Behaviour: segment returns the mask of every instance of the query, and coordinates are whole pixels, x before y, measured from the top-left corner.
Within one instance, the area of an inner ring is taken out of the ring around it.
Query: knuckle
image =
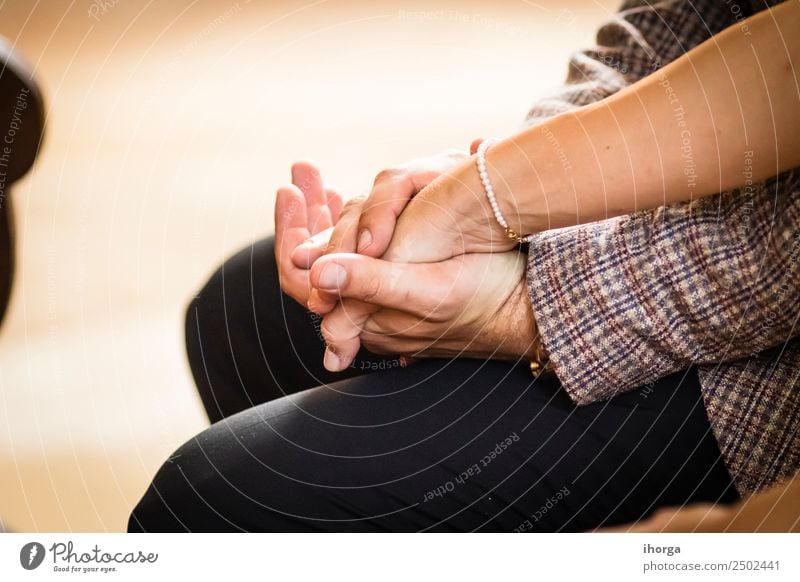
[[[370,276],[364,283],[360,294],[363,300],[368,302],[376,298],[381,294],[383,287],[383,281],[378,277],[374,276]]]
[[[361,345],[374,354],[383,355],[390,353],[391,346],[390,343],[391,340],[385,336],[374,333],[362,333],[360,336]]]
[[[335,333],[335,329],[332,329],[330,319],[329,317],[324,317],[320,325],[320,331],[327,345],[331,346],[335,344],[337,338]]]
[[[389,168],[380,171],[375,177],[374,182],[376,184],[386,181],[392,180],[405,175],[406,170],[399,168]]]
[[[378,341],[370,340],[366,341],[362,341],[362,344],[366,349],[374,354],[381,355],[387,355],[391,353],[389,347]]]
[[[342,210],[342,214],[348,214],[352,212],[359,211],[363,205],[367,197],[362,196],[358,196],[348,200],[348,201],[344,203]]]

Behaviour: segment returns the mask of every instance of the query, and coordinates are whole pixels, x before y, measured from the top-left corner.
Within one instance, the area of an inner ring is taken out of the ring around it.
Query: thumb
[[[376,259],[362,255],[345,253],[336,253],[322,257],[312,265],[310,279],[312,287],[346,298],[355,299],[374,305],[396,309],[417,315],[424,316],[437,307],[446,289],[442,289],[442,275],[428,264],[397,263]]]

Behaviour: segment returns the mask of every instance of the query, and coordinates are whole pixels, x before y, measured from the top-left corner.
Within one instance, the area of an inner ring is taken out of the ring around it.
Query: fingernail
[[[328,263],[323,268],[319,278],[318,287],[327,290],[338,291],[344,284],[346,280],[346,271],[342,266],[336,263]]]
[[[340,360],[338,356],[330,348],[326,348],[324,356],[324,367],[329,371],[336,372],[340,371]]]
[[[357,250],[360,254],[361,253],[370,246],[372,242],[371,232],[366,228],[361,230],[358,237]]]

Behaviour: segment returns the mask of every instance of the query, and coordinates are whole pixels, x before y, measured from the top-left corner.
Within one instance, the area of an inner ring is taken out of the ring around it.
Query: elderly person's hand
[[[328,344],[324,365],[333,372],[345,369],[355,356],[361,344],[375,352],[426,357],[453,355],[515,360],[531,353],[536,331],[524,284],[524,257],[517,252],[462,255],[458,253],[442,263],[402,264],[378,260],[368,255],[396,254],[392,237],[396,218],[420,189],[466,158],[466,154],[452,151],[437,156],[416,160],[399,168],[379,174],[369,198],[348,203],[337,217],[342,199],[324,187],[317,169],[305,162],[293,165],[293,185],[279,189],[276,207],[276,252],[283,290],[311,310],[326,314],[321,327]],[[425,240],[425,224],[416,235],[418,242]],[[364,243],[365,228],[369,233],[369,244]],[[359,249],[362,255],[343,254]]]
[[[396,263],[355,254],[335,254],[322,257],[311,268],[311,284],[341,299],[334,310],[324,317],[321,328],[327,344],[324,365],[330,371],[346,370],[362,344],[372,352],[417,357],[438,357],[451,356],[514,360],[533,356],[537,333],[524,279],[525,257],[517,251],[461,255],[439,263]]]

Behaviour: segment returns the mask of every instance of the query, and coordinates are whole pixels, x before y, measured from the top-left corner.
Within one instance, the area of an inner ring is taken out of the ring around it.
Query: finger
[[[363,326],[360,338],[361,346],[376,354],[396,355],[405,364],[413,363],[419,358],[442,357],[460,357],[465,352],[463,341],[451,342],[442,335],[448,331],[438,326],[432,326],[423,319],[405,312],[389,308],[380,308],[377,312],[373,313]]]
[[[414,180],[409,173],[401,170],[392,170],[379,173],[376,178],[372,189],[363,206],[358,228],[358,237],[357,252],[373,257],[379,257],[384,254],[390,243],[398,217],[416,192]]]
[[[339,220],[336,225],[330,239],[326,254],[341,252],[353,253],[356,249],[356,241],[358,221],[361,214],[364,201],[364,197],[358,197],[348,201],[344,206],[341,212]]]
[[[362,346],[374,354],[396,356],[405,365],[416,360],[407,354],[419,354],[424,357],[426,356],[425,351],[430,348],[431,342],[415,338],[411,339],[407,339],[402,336],[397,336],[389,335],[379,332],[362,332],[359,338]]]
[[[306,206],[303,194],[297,187],[292,185],[279,188],[276,194],[275,217],[276,241],[276,257],[279,262],[287,262],[294,248],[308,238]]]
[[[322,255],[337,252],[355,252],[358,218],[361,212],[361,205],[364,199],[360,197],[348,201],[341,212],[338,222],[329,236],[318,233],[320,235],[303,242],[297,249],[293,257],[294,263],[300,268],[310,269],[314,261]]]
[[[325,306],[328,304],[327,299],[321,299],[319,290],[312,287],[309,296],[307,304],[309,310],[320,315],[324,315],[333,309],[333,306],[329,309],[322,309],[321,306]]]
[[[314,262],[324,254],[330,243],[330,240],[334,229],[331,227],[314,235],[304,241],[294,249],[291,255],[291,259],[294,265],[300,269],[309,269]]]
[[[343,300],[337,304],[335,308],[323,318],[320,329],[327,345],[323,363],[326,369],[333,372],[345,370],[356,356],[360,348],[360,335],[364,325],[372,313],[378,309],[374,306],[353,300]]]
[[[320,315],[324,315],[332,311],[338,303],[340,298],[337,294],[317,289],[312,287],[309,298],[308,306],[309,310]]]
[[[442,288],[441,273],[437,274],[435,265],[414,263],[394,263],[361,255],[341,253],[323,256],[311,268],[310,279],[312,287],[342,298],[355,299],[379,306],[399,309],[424,317],[437,307],[447,290]]]
[[[296,247],[309,237],[307,226],[305,200],[304,196],[297,187],[290,185],[278,189],[276,194],[275,217],[276,234],[275,253],[278,266],[280,283],[283,289],[292,296],[302,302],[303,296],[307,295],[307,271],[300,277],[300,271],[296,269],[290,257]]]
[[[300,161],[292,165],[292,183],[300,189],[305,197],[307,212],[307,225],[310,233],[315,234],[332,226],[333,224],[327,203],[327,197],[318,168],[309,161]]]
[[[339,252],[354,252],[356,243],[356,229],[364,198],[354,198],[347,202],[342,211],[338,222],[331,234],[327,247],[322,250],[322,254],[327,254]],[[338,296],[323,290],[313,294],[314,303],[308,308],[317,313],[326,314],[334,308],[338,300]],[[307,269],[313,266],[313,262],[319,259],[320,250],[307,248],[306,244],[314,246],[309,242],[300,246],[293,255],[295,263],[299,265],[307,265]]]
[[[327,203],[332,221],[332,225],[336,225],[339,219],[344,204],[341,195],[334,188],[326,188],[326,195]]]
[[[475,155],[481,143],[484,141],[483,138],[478,138],[474,140],[473,141],[470,146],[470,155]]]
[[[309,307],[312,311],[318,314],[323,315],[327,314],[335,308],[339,301],[339,297],[337,294],[311,287],[314,294],[314,299],[313,308]]]

